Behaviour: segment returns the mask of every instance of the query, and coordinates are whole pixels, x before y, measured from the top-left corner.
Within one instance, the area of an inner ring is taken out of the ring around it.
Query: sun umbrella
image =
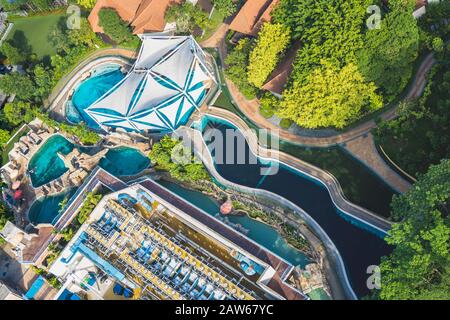
[[[22,197],[23,193],[23,191],[21,190],[16,190],[13,197],[14,200],[18,200]]]

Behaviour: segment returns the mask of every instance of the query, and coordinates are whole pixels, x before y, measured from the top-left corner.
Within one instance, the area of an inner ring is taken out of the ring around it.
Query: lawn
[[[54,55],[56,51],[53,45],[50,44],[48,37],[52,30],[56,29],[58,24],[61,19],[64,19],[65,14],[50,14],[50,15],[19,18],[11,19],[15,26],[7,38],[13,40],[21,48],[26,48],[30,45],[32,53],[35,53],[38,59],[43,59],[44,57]]]
[[[219,11],[218,10],[214,10],[212,14],[208,24],[204,31],[204,35],[195,40],[200,42],[205,40],[212,36],[217,30],[219,26],[220,26],[224,19],[223,15],[219,13]]]

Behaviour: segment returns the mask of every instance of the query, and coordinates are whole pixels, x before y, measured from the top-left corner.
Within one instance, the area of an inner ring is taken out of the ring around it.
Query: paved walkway
[[[356,158],[370,168],[394,189],[398,192],[403,193],[409,190],[411,184],[390,167],[379,154],[372,134],[368,133],[367,135],[362,135],[353,140],[349,141],[344,144],[345,149]]]
[[[275,130],[281,139],[300,145],[318,147],[325,147],[337,145],[345,145],[348,152],[365,164],[394,189],[400,192],[404,192],[409,189],[410,184],[387,165],[377,152],[373,140],[367,143],[366,137],[372,138],[369,132],[378,126],[374,120],[367,121],[343,133],[327,137],[306,137],[281,129],[260,115],[259,110],[259,102],[255,99],[250,101],[245,98],[231,81],[226,80],[230,93],[240,110],[260,128],[271,130]],[[58,95],[50,98],[52,110],[57,105],[61,108],[60,102],[65,100],[69,93],[67,84],[72,81],[75,77],[90,64],[103,57],[122,57],[130,59],[135,58],[136,52],[124,49],[108,49],[95,52],[60,82],[61,91],[55,90]],[[434,56],[431,52],[423,61],[417,72],[413,83],[406,96],[406,100],[411,100],[420,96],[425,88],[427,74],[435,62]],[[226,54],[225,38],[230,25],[222,24],[211,37],[201,44],[206,47],[215,47],[219,49],[222,65]],[[397,107],[393,107],[380,115],[383,120],[391,120],[397,116]]]
[[[257,99],[249,100],[245,98],[238,89],[231,81],[227,79],[226,83],[233,99],[241,111],[254,123],[261,128],[271,130],[275,130],[281,139],[300,145],[318,147],[327,147],[337,145],[346,145],[346,150],[366,165],[389,185],[398,192],[406,192],[411,186],[411,184],[390,167],[379,154],[375,146],[372,135],[368,133],[378,126],[373,119],[367,121],[342,133],[327,137],[317,137],[303,136],[287,131],[272,123],[261,115],[259,111],[259,102]],[[433,53],[429,53],[425,58],[417,71],[415,78],[404,100],[412,100],[421,96],[426,85],[427,75],[436,61]],[[229,26],[224,24],[212,37],[205,45],[210,46],[214,46],[218,49],[221,56],[222,66],[227,53],[225,42],[226,32]],[[382,113],[380,116],[383,120],[393,120],[397,115],[397,104],[396,106]]]

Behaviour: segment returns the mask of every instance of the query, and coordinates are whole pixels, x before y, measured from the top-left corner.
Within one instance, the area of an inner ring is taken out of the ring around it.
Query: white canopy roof
[[[131,130],[170,131],[186,123],[193,110],[201,105],[208,89],[208,82],[216,82],[211,73],[206,66],[205,55],[192,37],[177,37],[145,35],[141,36],[143,43],[137,61],[128,75],[119,83],[92,105],[85,110],[100,126],[125,128]]]

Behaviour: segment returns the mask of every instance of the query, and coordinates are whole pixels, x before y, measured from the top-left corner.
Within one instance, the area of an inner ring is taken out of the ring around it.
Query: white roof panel
[[[100,124],[112,127],[120,127],[135,130],[157,130],[161,131],[174,129],[185,122],[187,118],[206,91],[205,84],[208,80],[213,80],[211,73],[205,69],[205,56],[201,49],[192,37],[174,37],[143,35],[141,38],[143,42],[137,61],[127,76],[112,89],[86,110],[89,115]]]
[[[143,41],[138,59],[135,65],[135,69],[149,69],[153,67],[158,61],[171,51],[175,49],[182,43],[187,39],[184,37],[173,37],[175,38],[157,37],[153,38],[149,37],[143,37]]]
[[[179,86],[179,88],[184,88],[194,57],[195,57],[191,50],[191,46],[190,41],[186,41],[183,45],[179,47],[177,51],[167,59],[159,64],[153,67],[152,71],[156,72],[161,75],[169,79]]]
[[[107,93],[95,103],[86,110],[94,111],[102,109],[107,109],[112,110],[122,115],[126,115],[129,106],[139,85],[144,78],[145,77],[145,73],[130,72],[125,79]]]
[[[137,100],[131,111],[130,110],[129,115],[135,115],[141,112],[154,108],[163,102],[179,94],[179,92],[162,85],[153,78],[151,74],[148,74],[144,88],[141,95]]]
[[[166,123],[161,120],[161,119],[155,111],[153,111],[142,117],[138,116],[135,117],[130,119],[139,130],[153,129],[156,128],[170,128]]]

